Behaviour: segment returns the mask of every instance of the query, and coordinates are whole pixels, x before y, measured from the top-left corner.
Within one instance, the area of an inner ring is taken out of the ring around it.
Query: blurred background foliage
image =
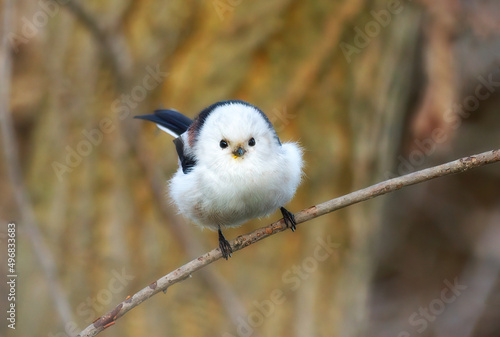
[[[166,180],[176,171],[177,161],[172,139],[132,117],[161,107],[174,108],[192,117],[214,101],[241,98],[263,109],[274,123],[282,140],[300,141],[305,150],[305,179],[288,209],[296,211],[383,180],[464,156],[499,147],[500,27],[500,3],[486,0],[348,1],[256,1],[234,0],[186,1],[148,1],[4,0],[2,7],[2,65],[2,107],[11,113],[17,147],[3,137],[2,148],[19,153],[20,165],[6,159],[0,167],[1,223],[13,220],[18,224],[18,324],[15,332],[0,324],[2,335],[37,336],[65,336],[77,333],[126,297],[217,244],[215,233],[202,231],[180,217],[166,197]],[[500,334],[500,244],[500,172],[498,164],[463,174],[425,183],[327,215],[238,252],[228,261],[219,261],[138,307],[101,334],[105,336],[493,336]],[[229,239],[280,218],[278,212],[268,219],[255,220],[225,234]],[[323,261],[314,258],[320,237],[339,245]],[[279,302],[273,303],[273,291],[283,292]],[[23,188],[27,198],[13,198]],[[5,241],[6,226],[2,226],[2,245]],[[0,297],[3,309],[8,303],[5,296]],[[2,293],[7,293],[6,282],[1,283]]]

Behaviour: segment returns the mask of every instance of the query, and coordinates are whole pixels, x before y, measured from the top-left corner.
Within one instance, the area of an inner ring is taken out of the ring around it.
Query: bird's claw
[[[220,229],[220,227],[218,231],[219,237],[219,248],[222,254],[222,257],[228,260],[229,257],[231,257],[231,253],[233,252],[230,244],[225,238]]]
[[[283,218],[287,227],[291,228],[291,229],[294,233],[296,229],[296,222],[294,216],[294,214],[290,212],[286,209],[283,207],[280,208]]]

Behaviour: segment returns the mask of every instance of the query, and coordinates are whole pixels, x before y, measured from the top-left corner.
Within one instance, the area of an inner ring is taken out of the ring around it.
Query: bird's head
[[[263,165],[277,154],[281,145],[272,125],[264,113],[257,108],[245,102],[239,101],[218,102],[204,110],[193,124],[190,137],[198,162],[216,168],[237,165],[251,166],[256,165]]]

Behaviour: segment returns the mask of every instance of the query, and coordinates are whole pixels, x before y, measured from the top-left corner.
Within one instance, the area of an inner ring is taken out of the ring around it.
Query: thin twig
[[[440,177],[466,171],[473,168],[482,166],[500,161],[500,149],[487,152],[467,157],[451,162],[388,180],[371,186],[308,208],[295,214],[297,225],[342,208],[412,185]],[[80,333],[78,337],[88,337],[96,335],[107,327],[112,325],[116,320],[132,309],[159,292],[166,291],[168,287],[187,278],[193,273],[222,257],[220,250],[217,248],[191,261],[157,280],[116,306],[113,310],[102,316]],[[233,253],[274,234],[281,232],[288,229],[282,219],[267,226],[238,237],[231,242]]]

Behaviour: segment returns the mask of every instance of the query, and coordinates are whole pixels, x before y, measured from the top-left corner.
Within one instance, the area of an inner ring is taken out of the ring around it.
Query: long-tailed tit
[[[193,120],[174,110],[157,110],[151,115],[135,116],[153,122],[162,130],[175,137],[174,142],[179,159],[179,168],[169,183],[170,195],[182,214],[200,226],[218,231],[219,245],[222,255],[226,259],[231,256],[232,250],[229,243],[222,234],[221,228],[238,226],[251,219],[270,215],[279,207],[287,226],[294,231],[296,223],[293,214],[282,207],[291,200],[301,180],[302,172],[302,149],[295,143],[281,143],[270,121],[262,111],[248,103],[238,100],[231,100],[216,103],[206,108]]]

